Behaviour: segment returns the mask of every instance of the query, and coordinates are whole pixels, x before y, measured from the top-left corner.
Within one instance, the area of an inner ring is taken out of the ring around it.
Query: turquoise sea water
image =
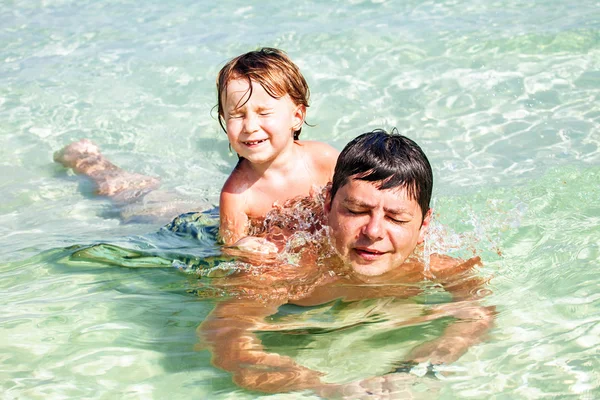
[[[312,94],[304,138],[326,141],[339,149],[352,138],[368,129],[395,127],[421,144],[434,166],[436,225],[428,244],[433,249],[463,256],[474,248],[485,261],[480,273],[491,278],[486,303],[497,305],[497,322],[487,338],[455,363],[455,375],[437,382],[425,377],[413,389],[415,396],[430,398],[575,398],[592,399],[600,396],[600,295],[598,274],[600,259],[600,4],[595,1],[315,1],[204,1],[52,0],[40,1],[8,0],[0,6],[0,391],[6,399],[99,398],[159,399],[164,398],[254,398],[258,395],[235,387],[228,374],[211,366],[209,353],[198,348],[196,329],[214,304],[193,294],[197,279],[170,266],[170,259],[182,255],[199,260],[219,253],[210,234],[197,241],[181,239],[159,232],[161,224],[125,224],[106,216],[110,203],[93,197],[87,184],[52,162],[52,152],[83,136],[95,140],[110,159],[127,170],[162,177],[165,189],[216,203],[221,185],[236,161],[213,115],[215,74],[227,59],[263,45],[285,49],[307,77]],[[262,340],[274,350],[294,356],[299,363],[327,372],[331,382],[362,378],[387,371],[380,361],[404,350],[402,335],[371,324],[368,328],[291,338],[273,332]],[[313,398],[304,392],[275,398]]]

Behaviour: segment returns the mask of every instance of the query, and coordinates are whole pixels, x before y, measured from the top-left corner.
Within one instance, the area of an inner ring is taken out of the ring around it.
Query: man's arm
[[[317,388],[324,386],[320,380],[320,373],[296,364],[293,359],[273,353],[268,353],[254,331],[264,324],[265,318],[275,313],[283,301],[273,301],[266,303],[250,300],[239,300],[235,299],[218,303],[215,308],[203,323],[198,327],[198,334],[204,343],[212,352],[212,361],[215,366],[232,373],[233,381],[238,385],[247,389],[270,393]]]
[[[404,321],[396,326],[410,326],[445,317],[452,317],[456,319],[444,331],[440,337],[418,346],[412,350],[394,372],[383,376],[368,378],[357,382],[353,382],[333,389],[335,393],[340,393],[351,398],[368,398],[373,395],[383,398],[402,398],[409,397],[418,374],[406,374],[420,363],[443,364],[453,363],[473,345],[481,341],[494,324],[495,306],[484,307],[477,302],[490,291],[482,290],[486,281],[472,273],[472,268],[480,264],[479,256],[465,261],[459,260],[449,257],[436,255],[432,258],[431,269],[427,277],[433,280],[438,280],[453,295],[455,302],[434,306],[427,314]]]
[[[406,359],[417,363],[428,362],[435,364],[448,364],[454,362],[460,357],[473,345],[481,341],[484,336],[493,325],[495,314],[495,307],[491,306],[485,307],[469,301],[446,304],[435,307],[431,315],[431,319],[451,316],[458,319],[448,326],[440,337],[417,347],[410,352]]]
[[[436,255],[431,261],[431,270],[436,278],[453,297],[453,302],[435,306],[426,319],[435,319],[448,316],[454,317],[456,321],[450,324],[439,338],[423,344],[412,350],[406,359],[419,363],[428,361],[434,364],[446,364],[454,362],[467,351],[469,347],[481,341],[484,336],[493,325],[496,312],[494,306],[482,306],[478,301],[484,296],[490,292],[484,288],[486,280],[479,276],[473,274],[473,268],[482,264],[478,256],[465,261],[453,259],[449,257]]]

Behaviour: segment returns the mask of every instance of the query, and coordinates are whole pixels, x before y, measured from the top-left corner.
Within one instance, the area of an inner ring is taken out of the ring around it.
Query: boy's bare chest
[[[288,177],[281,177],[258,183],[250,188],[251,201],[255,204],[264,206],[265,209],[271,209],[275,202],[281,205],[288,200],[300,196],[306,196],[310,194],[313,186],[318,187],[325,185],[319,182],[315,182],[311,179],[290,176]]]

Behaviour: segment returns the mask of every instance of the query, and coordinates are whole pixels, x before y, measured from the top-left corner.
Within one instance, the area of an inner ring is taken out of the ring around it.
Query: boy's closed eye
[[[262,116],[266,116],[271,114],[273,113],[273,109],[269,108],[266,108],[260,107],[257,111],[258,114]]]

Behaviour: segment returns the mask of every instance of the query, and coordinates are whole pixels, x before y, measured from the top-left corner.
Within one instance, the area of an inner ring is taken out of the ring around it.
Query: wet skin
[[[325,211],[329,216],[330,236],[335,247],[344,261],[358,274],[368,276],[378,276],[395,269],[404,262],[418,244],[422,243],[430,220],[430,211],[423,220],[421,208],[415,200],[409,197],[406,190],[402,188],[379,190],[374,183],[353,179],[339,189],[333,200],[328,197],[325,206]]]
[[[251,81],[251,87],[246,79],[236,79],[229,82],[224,97],[224,117],[226,124],[227,135],[233,149],[239,156],[244,158],[252,164],[262,164],[269,163],[276,159],[283,161],[288,159],[280,155],[293,151],[293,131],[302,125],[304,118],[304,107],[300,105],[295,105],[288,94],[278,98],[273,97],[259,84]]]

